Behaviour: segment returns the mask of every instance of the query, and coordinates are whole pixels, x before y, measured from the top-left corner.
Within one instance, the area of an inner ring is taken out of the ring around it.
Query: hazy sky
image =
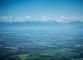
[[[70,21],[69,20],[73,21],[71,20],[78,20],[83,21],[83,0],[0,0],[0,21],[19,21],[23,22],[21,21],[32,20],[37,20],[35,21],[39,20],[37,21],[41,20],[46,21],[55,20],[59,21],[64,20]]]

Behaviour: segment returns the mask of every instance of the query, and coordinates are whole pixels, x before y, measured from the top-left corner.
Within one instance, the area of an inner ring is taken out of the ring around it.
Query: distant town
[[[49,59],[54,60],[58,59],[60,60],[64,59],[67,60],[69,59],[70,60],[70,58],[82,58],[83,56],[83,34],[79,33],[81,34],[77,33],[72,34],[70,33],[0,33],[1,34],[0,39],[0,58],[4,60],[10,60],[12,59],[17,60],[15,59],[20,60],[32,60],[30,59],[35,60],[39,59],[46,60],[44,59],[51,60]],[[22,56],[24,57],[21,57]]]

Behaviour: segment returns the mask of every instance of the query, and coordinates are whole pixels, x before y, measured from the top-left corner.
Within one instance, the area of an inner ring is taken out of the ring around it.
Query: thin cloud
[[[12,16],[9,16],[9,19],[12,19]]]
[[[7,19],[7,16],[1,16],[0,19]]]

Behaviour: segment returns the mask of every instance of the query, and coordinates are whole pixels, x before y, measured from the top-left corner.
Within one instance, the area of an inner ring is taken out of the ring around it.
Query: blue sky
[[[57,22],[64,21],[69,21],[76,20],[83,21],[83,0],[0,0],[0,21],[6,21],[13,22],[11,21],[17,22],[19,22],[28,21],[26,20],[31,21],[59,21]]]

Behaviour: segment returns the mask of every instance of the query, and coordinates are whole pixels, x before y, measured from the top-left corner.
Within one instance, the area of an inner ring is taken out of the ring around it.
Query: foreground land
[[[76,60],[80,59],[78,60],[83,60],[83,34],[81,33],[74,33],[76,32],[72,33],[23,33],[7,32],[3,32],[5,33],[0,33],[0,60]]]

